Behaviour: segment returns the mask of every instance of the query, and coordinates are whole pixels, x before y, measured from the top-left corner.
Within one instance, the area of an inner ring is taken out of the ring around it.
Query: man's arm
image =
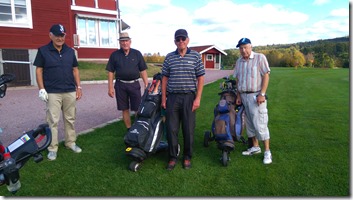
[[[162,84],[161,88],[162,92],[162,102],[161,104],[162,108],[166,109],[166,97],[167,87],[168,77],[164,76],[163,76],[162,80]]]
[[[39,89],[44,89],[43,76],[43,69],[42,67],[38,67],[37,65],[36,70],[36,78],[37,84]]]
[[[37,66],[36,69],[36,79],[39,90],[39,97],[42,101],[47,102],[49,97],[48,98],[48,93],[46,91],[44,87],[43,74],[43,68]]]
[[[73,68],[73,74],[75,81],[77,89],[76,90],[76,98],[77,100],[81,99],[82,95],[82,89],[81,85],[80,80],[79,70],[77,66]]]
[[[142,77],[144,84],[145,88],[147,88],[148,84],[148,77],[147,72],[148,71],[144,70],[140,72],[140,76]]]
[[[261,87],[260,94],[257,95],[257,101],[258,105],[259,105],[264,102],[265,102],[266,98],[266,96],[265,96],[269,82],[269,73],[265,73],[262,77],[262,82]],[[264,94],[264,96],[261,95]]]
[[[269,80],[269,73],[265,73],[262,78],[261,90],[260,92],[264,94],[266,94],[267,88],[268,88]]]
[[[194,99],[192,111],[194,111],[200,107],[200,103],[203,89],[204,83],[204,76],[201,76],[197,77],[197,91],[195,99]]]
[[[73,70],[73,74],[77,88],[81,88],[80,79],[79,71],[78,67],[74,67]]]
[[[115,93],[113,84],[114,74],[113,72],[108,71],[108,95],[113,98],[115,97]]]

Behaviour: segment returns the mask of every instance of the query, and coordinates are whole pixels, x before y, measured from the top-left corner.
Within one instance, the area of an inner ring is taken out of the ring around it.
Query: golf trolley
[[[151,84],[148,84],[148,86],[145,90],[137,113],[135,121],[129,130],[124,137],[124,141],[127,147],[125,151],[126,155],[133,160],[130,164],[129,167],[130,170],[135,172],[141,168],[141,163],[151,155],[158,152],[168,149],[168,143],[162,139],[165,131],[164,120],[162,115],[161,100],[161,86],[162,76],[159,72],[153,76],[153,80]]]
[[[50,145],[52,136],[48,124],[41,124],[36,128],[32,130],[26,132],[12,143],[6,147],[2,145],[0,140],[0,186],[6,184],[9,191],[14,194],[20,189],[21,185],[20,180],[19,171],[32,156],[34,160],[37,163],[43,160],[43,157],[41,153],[44,150]],[[6,94],[7,87],[7,83],[12,81],[16,77],[12,74],[4,74],[0,76],[0,98],[3,98]]]
[[[222,152],[221,163],[222,161],[223,166],[227,166],[230,159],[230,152],[234,150],[234,142],[239,141],[243,143],[247,143],[242,135],[244,123],[244,118],[243,114],[244,107],[241,105],[236,105],[236,97],[237,93],[236,88],[236,81],[231,79],[228,77],[223,77],[224,81],[220,85],[221,92],[218,93],[220,100],[214,109],[214,119],[211,127],[211,131],[207,130],[204,134],[204,146],[208,147],[211,141],[217,141],[217,146]]]

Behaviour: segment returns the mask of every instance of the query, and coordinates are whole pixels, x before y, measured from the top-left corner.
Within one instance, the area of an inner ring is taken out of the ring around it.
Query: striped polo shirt
[[[248,60],[246,60],[242,57],[239,58],[236,62],[236,63],[233,76],[237,79],[237,88],[240,93],[245,92],[256,92],[261,90],[262,78],[263,75],[270,72],[270,70],[268,62],[264,54],[258,53],[252,51]]]
[[[197,77],[205,75],[205,71],[203,63],[202,63],[200,54],[197,52],[188,48],[186,54],[182,58],[177,50],[168,54],[167,55],[164,61],[162,69],[162,75],[168,77],[167,90],[168,93],[183,93],[196,92],[197,86]]]

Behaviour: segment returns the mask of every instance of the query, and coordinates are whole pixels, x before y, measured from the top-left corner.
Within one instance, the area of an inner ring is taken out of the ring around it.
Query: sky
[[[119,3],[121,19],[128,24],[131,28],[126,30],[132,39],[131,47],[140,50],[143,54],[147,53],[164,55],[175,50],[174,38],[174,34],[177,29],[186,29],[190,39],[189,46],[214,45],[223,50],[236,48],[237,43],[241,38],[246,37],[250,39],[253,46],[257,46],[277,44],[287,44],[340,37],[349,36],[349,13],[350,1],[346,0],[255,0],[251,1],[247,0],[120,0]]]

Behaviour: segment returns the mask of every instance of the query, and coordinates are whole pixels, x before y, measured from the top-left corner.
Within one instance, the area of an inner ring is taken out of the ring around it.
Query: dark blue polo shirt
[[[168,54],[167,55],[164,61],[162,69],[162,75],[168,77],[167,90],[168,93],[187,93],[191,92],[195,93],[197,89],[197,77],[205,75],[205,71],[204,66],[201,59],[201,55],[197,52],[188,48],[186,54],[182,58],[177,50]]]
[[[76,90],[76,85],[73,74],[73,68],[78,66],[78,62],[73,49],[64,44],[60,52],[54,47],[52,41],[46,45],[39,48],[34,62],[35,66],[43,68],[43,78],[44,86],[45,90],[49,93],[55,93],[72,92]]]
[[[123,80],[127,81],[134,80],[138,79],[140,76],[140,72],[146,70],[147,66],[141,53],[141,52],[135,49],[131,48],[128,55],[125,55],[123,49],[120,49],[115,51],[111,54],[108,62],[106,68],[107,71],[115,73],[115,78],[118,80]]]

